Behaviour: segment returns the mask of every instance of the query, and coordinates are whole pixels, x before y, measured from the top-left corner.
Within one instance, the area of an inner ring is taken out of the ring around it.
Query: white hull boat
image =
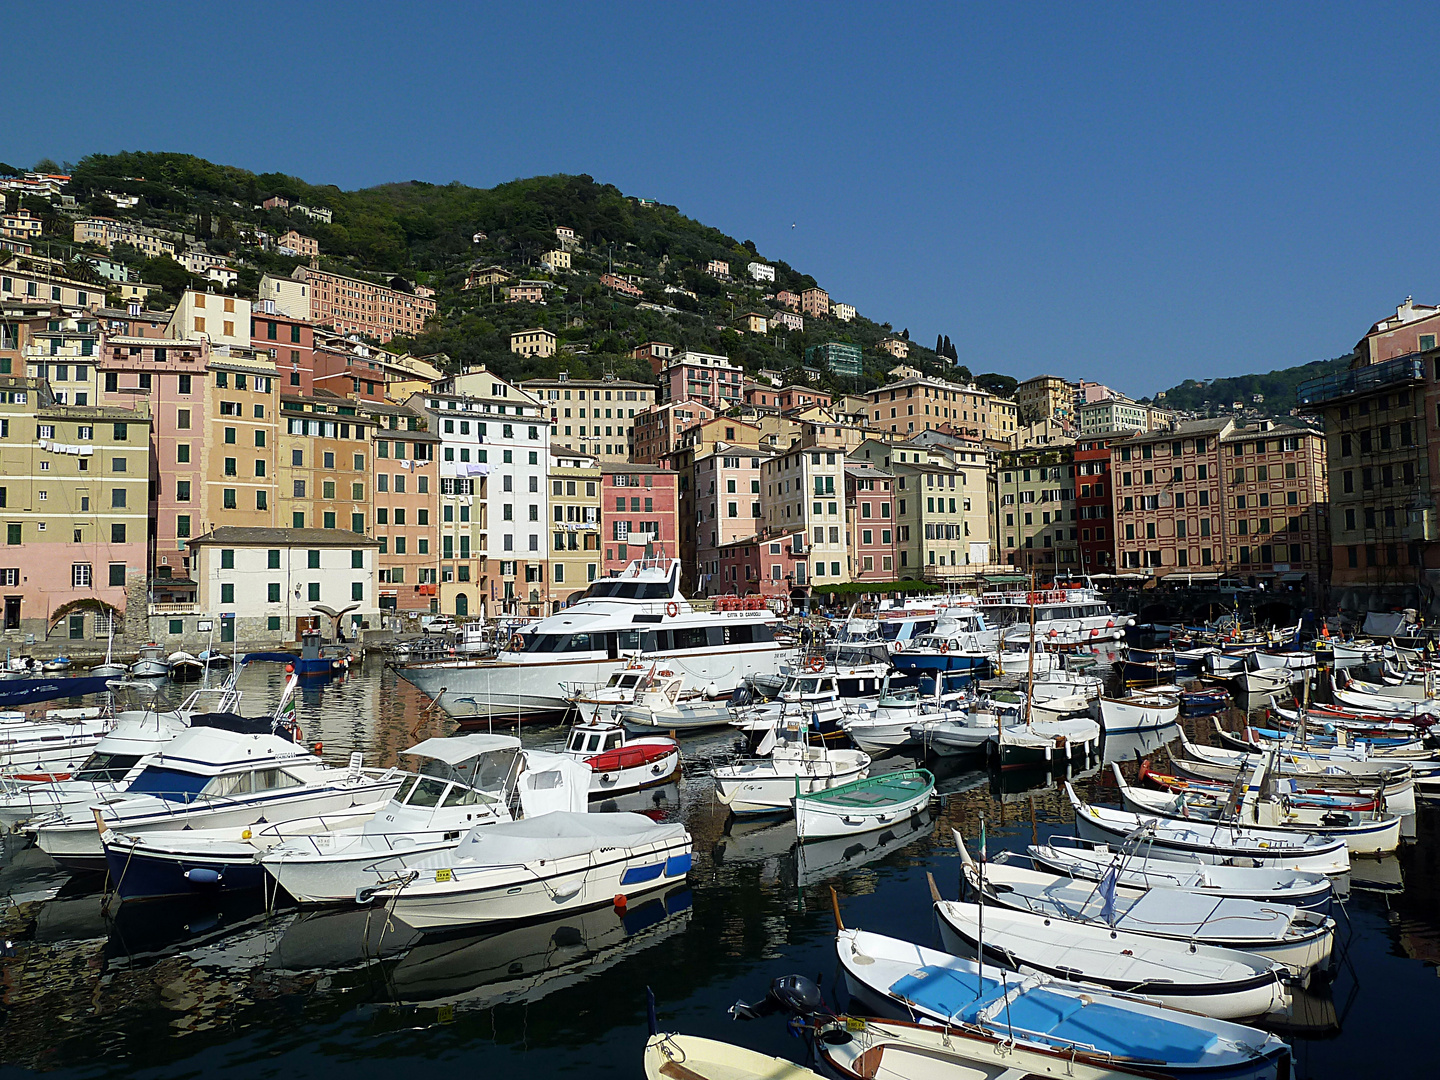
[[[1235,1020],[1255,1018],[1287,1007],[1289,997],[1283,966],[1270,959],[1228,949],[1153,937],[986,905],[983,918],[983,958],[1024,973],[1036,973],[1117,992],[1145,994],[1173,1008],[1187,1009],[1216,1019]],[[944,948],[959,955],[976,954],[980,940],[981,906],[941,900],[934,905]]]
[[[1076,817],[1077,832],[1086,839],[1110,843],[1124,843],[1141,828],[1151,837],[1152,854],[1162,857],[1174,857],[1224,865],[1266,867],[1341,874],[1350,870],[1349,852],[1343,841],[1244,827],[1235,824],[1172,820],[1090,805],[1079,799],[1067,780],[1065,788]]]
[[[1166,695],[1136,694],[1126,698],[1118,699],[1102,696],[1100,700],[1101,722],[1106,733],[1129,732],[1154,730],[1176,723],[1179,717],[1180,699]]]
[[[651,1035],[645,1049],[643,1063],[646,1080],[775,1080],[822,1080],[816,1072],[782,1058],[765,1055],[720,1041],[672,1033]]]
[[[901,770],[857,780],[819,792],[799,795],[792,799],[798,837],[802,842],[863,834],[903,824],[927,805],[934,792],[935,784],[933,776],[925,770]]]
[[[738,816],[789,811],[794,797],[832,788],[867,776],[871,760],[864,751],[785,743],[775,748],[768,756],[734,765],[717,767],[712,773],[718,801]]]
[[[1286,667],[1274,668],[1247,668],[1236,671],[1231,677],[1231,685],[1235,693],[1252,696],[1272,696],[1288,692],[1296,680],[1302,677],[1302,673],[1294,671]]]
[[[1257,867],[1224,866],[1132,853],[1101,843],[1089,843],[1071,837],[1073,843],[1062,846],[1053,837],[1050,844],[1029,846],[1026,853],[1037,865],[1088,883],[1099,883],[1113,867],[1118,885],[1134,889],[1165,889],[1190,891],[1206,897],[1230,897],[1263,903],[1287,905],[1327,912],[1334,894],[1330,878],[1321,873]]]
[[[1290,1075],[1289,1049],[1275,1034],[1189,1012],[1165,1009],[1152,997],[1110,993],[1037,974],[1025,977],[1000,968],[876,934],[842,929],[837,937],[837,951],[849,994],[870,1011],[880,1011],[977,1032],[1006,1044],[1060,1051],[1063,1062],[1034,1075],[1069,1076],[1068,1061],[1094,1054],[1118,1068],[1132,1068],[1176,1078],[1214,1077],[1225,1080],[1282,1080]],[[926,1069],[913,1073],[877,1074],[896,1078],[955,1077],[964,1074]],[[1004,1074],[1008,1080],[1021,1080],[1016,1074]]]
[[[40,783],[69,778],[81,767],[105,733],[113,726],[114,718],[100,716],[94,709],[80,711],[82,715],[62,719],[63,714],[53,713],[43,721],[30,721],[21,713],[0,714],[0,779],[13,783]]]
[[[552,916],[558,912],[614,903],[617,896],[631,897],[684,881],[691,864],[691,837],[681,824],[658,824],[642,814],[624,813],[589,815],[557,812],[530,819],[473,829],[456,849],[427,856],[360,899],[379,901],[392,915],[417,930],[426,931]]]

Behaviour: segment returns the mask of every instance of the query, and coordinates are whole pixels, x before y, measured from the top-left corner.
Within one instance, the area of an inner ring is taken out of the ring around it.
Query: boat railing
[[[248,792],[241,795],[205,795],[201,792],[183,791],[154,791],[132,792],[128,790],[117,792],[104,798],[101,805],[110,806],[138,795],[154,796],[161,805],[138,816],[147,817],[163,815],[172,817],[199,806],[217,810],[254,804],[257,796],[282,792],[322,794],[335,786],[363,781],[371,783],[390,780],[402,773],[394,766],[387,769],[367,768],[345,770],[345,775],[332,778],[322,787],[309,785],[270,789],[263,792]]]

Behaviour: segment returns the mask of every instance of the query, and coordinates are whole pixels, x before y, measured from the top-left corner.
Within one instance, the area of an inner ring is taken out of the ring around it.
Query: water
[[[695,839],[695,862],[687,886],[634,903],[622,917],[610,908],[486,935],[421,939],[377,910],[263,911],[260,899],[122,905],[106,914],[96,883],[64,878],[36,851],[11,838],[4,848],[0,890],[19,901],[0,916],[5,938],[0,1075],[40,1070],[64,1076],[392,1076],[398,1068],[635,1078],[645,1035],[645,986],[654,988],[663,1026],[798,1059],[803,1049],[778,1019],[736,1025],[724,1013],[735,1000],[761,998],[772,977],[793,972],[820,977],[828,1000],[837,1002],[831,887],[846,924],[936,945],[925,873],[933,873],[944,895],[955,896],[960,868],[950,829],[974,841],[984,814],[992,852],[1065,831],[1070,812],[1063,794],[1036,774],[1003,776],[936,766],[945,805],[921,828],[795,850],[792,823],[732,823],[711,796],[707,767],[732,753],[728,734],[687,737],[684,782],[632,800],[685,822]],[[1395,1018],[1423,1015],[1440,1002],[1435,811],[1423,807],[1413,824],[1416,840],[1390,861],[1359,861],[1340,920],[1341,963],[1332,982],[1315,987],[1289,1030],[1300,1078],[1419,1072],[1425,1050]],[[299,713],[305,736],[335,762],[361,750],[368,764],[390,765],[401,748],[452,728],[417,692],[374,662],[340,683],[306,693]],[[241,676],[247,714],[273,709],[283,677],[260,666]],[[1108,769],[1092,767],[1076,787],[1107,802]],[[1108,756],[1125,761],[1156,751],[1151,744],[1111,742]],[[556,743],[561,731],[525,729],[526,743]],[[1186,723],[1198,741],[1208,741],[1209,719]],[[910,760],[891,757],[882,767],[906,767]]]

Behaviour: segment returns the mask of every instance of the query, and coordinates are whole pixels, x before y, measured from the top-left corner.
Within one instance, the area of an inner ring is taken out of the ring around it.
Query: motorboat
[[[1134,694],[1125,698],[1112,698],[1105,696],[1100,697],[1100,713],[1102,726],[1107,734],[1154,730],[1177,723],[1181,704],[1178,696],[1151,692]]]
[[[193,726],[178,734],[160,752],[150,757],[124,790],[109,796],[93,808],[111,831],[123,836],[190,829],[241,828],[274,824],[300,818],[371,815],[387,804],[404,778],[398,770],[365,770],[357,752],[346,767],[330,767],[290,737],[274,734],[270,717],[258,722],[263,734]],[[72,870],[105,869],[105,854],[94,815],[89,808],[32,822],[37,845],[62,867]]]
[[[268,823],[185,830],[161,830],[132,835],[100,825],[114,889],[126,899],[259,889],[268,873],[296,888],[349,886],[344,898],[353,898],[355,889],[375,883],[378,876],[357,871],[354,863],[362,859],[368,867],[384,857],[416,858],[454,845],[473,826],[511,820],[511,806],[525,806],[537,771],[547,787],[537,811],[571,808],[584,800],[589,771],[554,754],[520,751],[513,737],[476,735],[425,741],[405,753],[423,760],[422,773],[407,775],[385,804],[358,803],[350,809]],[[378,855],[379,839],[389,842]]]
[[[855,780],[819,791],[797,794],[792,800],[798,838],[803,842],[872,832],[905,822],[927,805],[936,788],[934,778],[926,769],[892,771]]]
[[[967,706],[949,710],[938,717],[927,718],[912,729],[911,734],[924,753],[940,756],[956,756],[989,752],[999,739],[1002,728],[1023,725],[1024,701],[1003,702],[991,697],[984,697]]]
[[[613,720],[615,707],[633,704],[637,693],[648,686],[655,673],[655,665],[636,661],[626,667],[615,671],[605,683],[565,683],[564,687],[567,700],[582,718]]]
[[[60,655],[42,663],[42,672],[52,674],[68,671],[74,665],[72,660],[69,656]]]
[[[1064,785],[1076,819],[1077,832],[1085,839],[1122,844],[1142,827],[1149,833],[1154,854],[1223,865],[1244,865],[1343,874],[1350,868],[1349,850],[1343,840],[1244,826],[1237,823],[1180,820],[1094,806],[1080,799],[1067,780]]]
[[[859,714],[860,702],[848,703],[841,694],[838,677],[822,670],[788,677],[773,700],[732,709],[730,723],[749,735],[752,747],[768,732],[805,730],[807,739],[838,743],[847,740],[845,724],[848,719]]]
[[[205,673],[206,665],[195,655],[185,651],[181,650],[171,653],[167,658],[167,673],[171,680],[177,682],[191,682],[199,680]]]
[[[691,731],[723,726],[731,722],[731,711],[726,702],[706,700],[698,694],[685,695],[685,679],[683,675],[668,669],[654,670],[652,664],[652,673],[633,691],[633,702],[612,706],[611,713],[612,718],[627,727],[646,730]],[[603,706],[594,715],[603,712]]]
[[[769,610],[696,611],[679,591],[681,562],[669,558],[635,560],[619,576],[598,579],[572,605],[514,634],[492,661],[461,658],[414,662],[398,667],[398,674],[438,701],[450,715],[463,718],[563,715],[569,708],[566,686],[577,683],[607,683],[613,673],[628,667],[636,653],[684,677],[687,683],[713,698],[728,697],[751,674],[776,669],[783,647],[775,641],[776,616]]]
[[[809,744],[802,741],[776,741],[764,756],[718,767],[711,771],[718,801],[737,816],[790,811],[794,797],[838,786],[867,776],[871,760],[864,751]]]
[[[99,709],[52,711],[44,720],[32,721],[22,712],[0,712],[0,779],[11,784],[35,784],[67,779],[84,763],[102,736],[113,726],[114,718],[103,715]]]
[[[639,813],[580,814],[561,811],[523,820],[473,828],[453,851],[440,852],[418,860],[372,890],[364,890],[357,900],[382,904],[391,916],[421,931],[518,920],[613,903],[684,881],[691,865],[691,836],[682,824],[660,824]]]
[[[1262,666],[1258,660],[1259,652],[1252,652],[1246,655],[1243,665],[1230,675],[1230,684],[1236,695],[1263,696],[1273,696],[1289,692],[1294,682],[1303,677],[1305,672],[1282,665],[1277,667]]]
[[[163,678],[169,674],[169,663],[163,646],[152,642],[140,647],[137,659],[128,668],[131,679]]]
[[[94,677],[101,677],[109,679],[119,679],[125,676],[128,670],[127,666],[114,661],[113,654],[113,646],[114,640],[112,623],[111,630],[107,637],[107,647],[105,659],[101,663],[91,666],[88,673]]]
[[[1059,583],[1049,589],[1037,591],[996,590],[983,593],[979,599],[979,610],[989,625],[998,628],[1007,644],[1023,645],[1034,639],[1051,646],[1070,647],[1123,638],[1125,627],[1136,623],[1134,616],[1114,613],[1102,595],[1087,580],[1081,583]]]
[[[1005,769],[1036,765],[1050,765],[1058,761],[1084,761],[1100,746],[1101,725],[1087,716],[1079,715],[1054,719],[1034,719],[1001,725],[995,742],[1001,767]]]
[[[1113,871],[1116,885],[1137,889],[1155,888],[1190,891],[1206,897],[1230,897],[1328,912],[1334,892],[1330,878],[1323,873],[1261,867],[1230,866],[1193,862],[1149,853],[1147,830],[1143,830],[1117,847],[1073,837],[1052,836],[1047,843],[1028,846],[1026,853],[1036,865],[1086,882],[1098,883]]]
[[[1266,957],[1191,941],[1160,938],[1107,926],[1068,920],[984,904],[965,903],[940,899],[934,904],[941,941],[947,951],[961,955],[983,955],[983,959],[1026,974],[1036,973],[1121,993],[1141,993],[1171,1008],[1184,1009],[1216,1019],[1237,1020],[1256,1018],[1287,1006],[1286,967]],[[1186,911],[1177,911],[1177,918],[1186,919]]]
[[[888,678],[876,702],[858,702],[854,711],[840,721],[840,725],[855,745],[873,755],[882,754],[902,748],[914,741],[913,730],[927,719],[945,715],[947,710],[935,699],[922,698],[920,690],[913,687],[893,688]]]
[[[1311,973],[1330,964],[1335,936],[1335,921],[1327,915],[1278,903],[1209,896],[1193,891],[1121,885],[1117,876],[1094,883],[1000,858],[987,863],[982,876],[957,834],[966,880],[981,902],[1052,919],[1181,942],[1191,942],[1267,958],[1284,965],[1291,975],[1308,981]]]
[[[1232,1080],[1283,1080],[1290,1075],[1290,1048],[1275,1034],[1189,1012],[1163,1008],[1151,997],[1110,994],[1091,986],[1071,986],[1067,978],[1053,978],[1037,973],[1023,977],[1007,969],[861,930],[841,929],[836,938],[837,952],[850,998],[873,1010],[928,1021],[940,1032],[952,1027],[978,1032],[1003,1044],[1059,1051],[1062,1063],[1034,1075],[1069,1075],[1068,1062],[1091,1054],[1118,1066],[1132,1065],[1173,1077],[1212,1077]]]
[[[581,722],[571,727],[563,754],[588,766],[591,770],[590,793],[592,797],[636,791],[666,784],[679,778],[681,765],[681,754],[678,742],[673,738],[661,736],[638,736],[630,734],[621,723]]]

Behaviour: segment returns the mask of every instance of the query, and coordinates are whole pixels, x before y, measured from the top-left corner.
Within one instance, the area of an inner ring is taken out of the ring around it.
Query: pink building
[[[523,302],[544,303],[544,288],[539,284],[526,282],[509,286],[506,292],[508,301],[512,303]]]
[[[789,330],[804,331],[804,321],[803,317],[788,310],[771,312],[770,319],[772,326],[783,326]]]
[[[720,549],[739,539],[754,536],[762,527],[761,463],[771,457],[752,448],[725,442],[716,442],[710,451],[695,457],[691,470],[696,531],[695,558],[701,570],[698,579],[707,593],[733,591],[720,580]]]
[[[625,279],[613,274],[608,273],[600,275],[600,284],[620,294],[636,298],[644,297],[643,290]]]
[[[830,313],[830,299],[828,293],[822,289],[812,288],[802,292],[800,298],[802,314],[812,317],[827,317]]]
[[[895,581],[898,561],[898,541],[895,508],[895,480],[892,474],[862,461],[845,465],[846,513],[851,580],[860,582]]]
[[[730,278],[730,269],[728,261],[712,260],[706,264],[705,271],[708,274],[720,278]]]
[[[713,410],[699,402],[687,401],[655,406],[636,414],[634,425],[634,448],[632,460],[640,463],[655,464],[678,447],[681,435],[688,429],[713,418],[715,414]]]
[[[636,347],[632,354],[635,358],[646,361],[650,364],[653,376],[658,377],[663,367],[670,362],[676,351],[674,346],[668,343],[651,341]]]
[[[803,409],[818,405],[829,407],[833,404],[833,396],[830,392],[805,385],[793,384],[782,387],[774,387],[767,384],[752,381],[745,384],[744,391],[744,400],[746,404],[762,408],[777,408],[783,412],[795,409]]]
[[[610,576],[624,570],[632,560],[649,556],[677,557],[678,553],[678,477],[675,472],[654,466],[625,463],[601,466],[601,537],[604,575]]]
[[[188,582],[190,566],[187,541],[201,533],[201,494],[205,481],[207,373],[211,355],[208,341],[119,336],[105,339],[97,371],[102,406],[149,409],[152,420],[150,430],[151,531],[148,576]]]
[[[698,401],[717,411],[721,411],[742,402],[743,369],[724,356],[685,351],[676,354],[659,374],[661,404],[668,401]]]
[[[788,291],[782,290],[776,294],[775,298],[776,302],[788,310],[798,312],[801,307],[801,296]]]
[[[795,586],[796,577],[805,578],[806,557],[804,553],[805,535],[804,529],[773,536],[751,536],[738,539],[721,547],[718,562],[718,571],[709,591],[713,594],[748,595],[757,594],[767,597],[804,598],[805,592]]]

